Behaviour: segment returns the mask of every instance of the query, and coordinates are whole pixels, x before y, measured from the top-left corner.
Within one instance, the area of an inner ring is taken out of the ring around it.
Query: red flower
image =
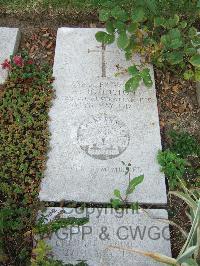
[[[4,59],[6,60],[1,64],[3,70],[4,69],[9,69],[7,70],[11,69],[11,64],[9,60],[8,59]]]
[[[31,59],[30,58],[27,62],[28,65],[32,65],[33,64],[33,60]]]
[[[13,58],[13,60],[14,64],[20,67],[24,66],[23,65],[23,60],[21,56],[17,55],[16,54]]]

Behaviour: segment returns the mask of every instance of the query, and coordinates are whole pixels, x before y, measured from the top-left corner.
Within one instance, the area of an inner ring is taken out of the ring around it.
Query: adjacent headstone
[[[83,202],[109,202],[113,194],[113,190],[117,188],[125,192],[128,183],[128,179],[121,161],[132,164],[131,171],[131,177],[144,174],[144,181],[130,197],[130,201],[137,201],[141,203],[160,204],[167,204],[164,175],[160,171],[156,158],[158,150],[161,149],[161,143],[155,85],[148,89],[142,83],[135,93],[125,93],[124,88],[125,82],[129,77],[125,70],[132,62],[125,61],[124,54],[114,44],[104,47],[95,40],[95,33],[100,29],[70,28],[62,28],[58,30],[54,66],[54,70],[56,97],[50,112],[51,149],[49,155],[46,172],[41,186],[40,199],[46,201],[58,201],[63,200]],[[140,57],[134,58],[134,63],[140,64]],[[151,74],[154,81],[152,65],[150,66]]]
[[[75,226],[61,229],[55,233],[46,241],[52,248],[52,254],[55,259],[61,260],[65,263],[73,263],[74,266],[78,261],[76,260],[84,261],[90,266],[123,266],[121,265],[131,266],[164,265],[151,259],[133,252],[129,252],[123,248],[131,250],[132,248],[151,252],[157,252],[171,257],[171,253],[169,237],[169,226],[161,219],[167,219],[167,212],[164,210],[146,210],[135,213],[131,210],[116,210],[108,208],[83,209],[57,208],[48,208],[46,214],[45,213],[48,222],[53,220],[57,217],[65,218],[70,217],[89,217],[89,223],[81,226]]]
[[[7,59],[9,60],[10,56],[14,54],[17,50],[19,45],[20,39],[20,32],[18,28],[12,28],[0,27],[0,64],[2,64],[6,58]],[[0,84],[3,84],[5,81],[7,77],[7,70],[3,70],[1,66],[0,68]]]

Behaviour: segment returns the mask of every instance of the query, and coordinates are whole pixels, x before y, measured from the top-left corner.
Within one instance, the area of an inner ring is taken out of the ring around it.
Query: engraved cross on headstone
[[[102,58],[102,77],[106,77],[106,64],[105,57],[106,45],[104,44],[101,45],[103,46],[97,46],[97,48],[101,48],[101,50],[98,50],[88,49],[88,53],[93,52],[101,52]]]

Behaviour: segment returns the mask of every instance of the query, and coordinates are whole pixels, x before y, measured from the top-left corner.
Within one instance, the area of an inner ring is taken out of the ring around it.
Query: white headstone
[[[48,208],[46,214],[47,221],[52,221],[56,217],[66,218],[69,217],[88,217],[90,222],[80,226],[75,226],[61,229],[52,235],[46,242],[52,249],[52,254],[55,259],[61,260],[65,263],[70,263],[77,264],[77,260],[84,261],[90,266],[120,266],[124,265],[129,266],[154,266],[158,265],[162,266],[164,264],[158,263],[151,259],[133,252],[133,253],[123,250],[122,247],[129,249],[133,248],[138,249],[143,251],[156,252],[163,254],[167,256],[171,256],[171,253],[169,237],[169,226],[161,219],[167,219],[167,212],[164,210],[151,210],[141,211],[138,213],[134,213],[130,210],[116,210],[108,208],[73,209],[65,208]]]
[[[15,28],[12,28],[0,27],[0,64],[2,64],[6,58],[7,59],[9,60],[11,55],[13,55],[17,50],[19,45],[20,37],[20,33],[19,29]],[[1,66],[0,67],[0,84],[3,84],[5,81],[7,77],[7,70],[3,70]]]
[[[51,148],[44,179],[41,186],[40,199],[47,201],[58,201],[63,200],[83,202],[109,202],[113,194],[113,190],[117,188],[124,192],[127,188],[128,178],[124,175],[125,171],[121,161],[132,164],[131,177],[144,174],[144,181],[128,200],[143,203],[150,203],[167,204],[164,175],[160,171],[156,158],[158,150],[161,149],[161,143],[155,85],[148,89],[142,83],[135,93],[126,93],[124,89],[125,81],[130,77],[126,74],[120,74],[132,63],[125,60],[124,55],[114,44],[104,47],[95,40],[95,33],[100,29],[70,28],[60,28],[58,31],[54,65],[54,70],[56,98],[50,111]],[[141,57],[136,57],[133,63],[139,63]],[[152,66],[150,66],[153,81],[154,79]]]

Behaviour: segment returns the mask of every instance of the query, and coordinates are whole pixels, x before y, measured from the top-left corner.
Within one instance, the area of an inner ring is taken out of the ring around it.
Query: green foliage
[[[62,219],[48,225],[44,225],[41,220],[36,224],[36,217],[41,205],[38,198],[41,180],[44,172],[49,139],[48,120],[48,113],[54,93],[52,87],[52,70],[47,66],[42,66],[36,65],[32,59],[24,51],[21,55],[17,55],[8,60],[3,63],[3,67],[9,69],[9,76],[1,91],[0,100],[0,115],[1,119],[0,134],[1,143],[0,150],[0,159],[1,163],[0,174],[1,178],[0,189],[1,202],[0,219],[0,265],[30,265],[30,260],[32,248],[32,240],[33,233],[45,234],[71,224],[84,224],[88,219]],[[44,264],[39,263],[35,265],[61,265],[48,259]],[[46,246],[41,243],[38,252],[41,248],[44,255]],[[39,253],[39,258],[44,259],[43,255]]]
[[[125,86],[125,91],[128,92],[135,91],[138,87],[141,81],[143,80],[144,84],[148,87],[151,87],[153,83],[152,82],[150,74],[150,70],[147,68],[144,69],[140,71],[136,66],[137,65],[132,65],[134,66],[130,66],[128,69],[129,74],[132,76],[126,83]]]
[[[62,228],[66,228],[70,226],[77,225],[84,225],[84,224],[89,222],[89,218],[84,217],[82,218],[69,217],[67,218],[61,218],[55,219],[50,222],[45,222],[46,220],[45,216],[42,216],[37,222],[34,229],[34,233],[39,235],[41,236],[48,235],[52,233],[57,231]]]
[[[48,257],[49,253],[50,253],[51,249],[46,243],[44,240],[39,240],[37,243],[37,245],[33,250],[31,262],[31,266],[61,266],[63,265],[62,262],[53,260]]]
[[[62,261],[56,260],[51,259],[49,255],[51,254],[51,249],[44,240],[39,240],[37,243],[36,247],[33,249],[31,262],[31,266],[73,266],[73,264],[63,264]],[[84,262],[80,262],[75,265],[77,266],[86,266],[89,265]]]
[[[144,55],[145,63],[152,63],[159,68],[170,70],[187,80],[200,80],[200,56],[197,51],[200,47],[200,36],[195,26],[199,18],[200,6],[199,1],[191,1],[185,0],[177,1],[167,0],[161,1],[157,0],[149,1],[141,1],[137,0],[131,1],[125,0],[121,1],[107,0],[93,0],[93,5],[97,7],[99,11],[99,20],[106,23],[106,28],[108,35],[101,33],[101,38],[98,33],[96,35],[97,41],[107,44],[114,42],[116,38],[118,48],[124,51],[126,59],[131,59],[134,54],[139,52]],[[140,73],[144,68],[144,63],[142,63],[141,69],[138,69],[138,73],[133,75],[127,82],[125,86],[126,91],[135,91],[143,78],[145,85],[150,87],[152,83],[150,75],[144,79]]]
[[[184,263],[189,263],[186,265],[199,265],[200,261],[200,190],[198,189],[189,190],[185,187],[184,183],[180,180],[182,191],[183,192],[177,191],[170,192],[170,193],[181,199],[187,204],[189,208],[189,212],[187,214],[188,218],[189,218],[191,223],[191,227],[189,233],[186,233],[187,237],[186,241],[181,249],[176,261],[182,265],[184,265]]]
[[[144,175],[142,175],[135,177],[132,180],[130,176],[131,175],[130,170],[131,165],[129,162],[127,166],[122,160],[123,165],[124,165],[126,170],[125,172],[125,176],[128,175],[128,185],[125,194],[124,198],[121,193],[119,189],[115,189],[113,193],[115,197],[114,199],[111,199],[111,204],[113,208],[118,209],[118,208],[126,206],[128,198],[129,195],[133,193],[138,185],[143,182],[144,178]],[[132,203],[131,206],[133,209],[134,210],[138,210],[138,204],[136,203]]]
[[[158,162],[161,166],[161,171],[165,173],[166,177],[168,178],[169,184],[170,189],[174,189],[174,188],[179,186],[179,179],[183,176],[185,172],[185,168],[187,164],[187,161],[181,158],[175,153],[174,153],[169,150],[164,150],[166,151],[159,151],[157,156]]]
[[[48,127],[47,123],[48,119],[48,112],[53,95],[51,70],[46,66],[36,66],[25,52],[22,56],[15,57],[18,61],[18,65],[13,62],[14,58],[11,57],[9,77],[1,93],[0,106],[1,120],[0,137],[2,141],[0,149],[0,159],[2,163],[0,173],[1,179],[0,190],[2,205],[0,215],[1,219],[0,228],[2,245],[3,245],[4,260],[15,264],[13,265],[27,264],[30,257],[31,247],[29,243],[31,240],[31,235],[25,236],[26,232],[31,231],[34,224],[36,215],[39,205],[37,197],[40,183],[43,174],[49,137]]]
[[[169,134],[170,139],[171,141],[170,150],[181,156],[183,158],[187,158],[189,155],[193,155],[200,156],[200,145],[196,139],[192,136],[186,132],[181,132],[171,131]]]
[[[113,248],[135,253],[145,256],[165,265],[186,266],[196,266],[200,265],[200,190],[194,190],[192,191],[188,190],[180,180],[180,182],[183,192],[172,192],[170,193],[178,197],[184,201],[188,206],[191,212],[187,213],[191,223],[191,227],[189,233],[182,231],[184,233],[184,237],[187,236],[184,244],[177,258],[172,258],[162,254],[153,252],[149,252],[133,248],[119,247],[114,246]]]

